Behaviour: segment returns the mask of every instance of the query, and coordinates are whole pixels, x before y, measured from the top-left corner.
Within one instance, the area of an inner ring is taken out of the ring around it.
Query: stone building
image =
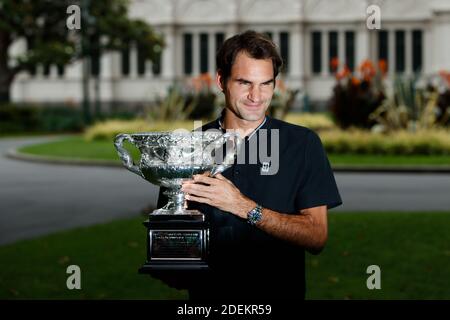
[[[144,101],[164,92],[170,84],[206,72],[215,73],[215,50],[226,38],[244,30],[251,29],[267,33],[278,45],[287,67],[281,75],[289,87],[302,89],[313,101],[325,101],[330,95],[335,79],[329,63],[334,56],[354,70],[365,58],[376,62],[381,59],[387,60],[389,78],[396,73],[409,74],[416,72],[423,76],[435,74],[440,70],[450,70],[450,0],[231,0],[131,0],[130,16],[144,19],[163,35],[167,44],[159,61],[153,64],[142,59],[137,48],[131,42],[129,51],[120,53],[107,53],[92,62],[100,79],[99,95],[102,102],[107,103],[112,102],[129,103]],[[79,61],[60,70],[55,66],[38,68],[34,75],[22,73],[16,79],[12,88],[12,99],[18,102],[80,102],[82,98],[82,69]],[[367,26],[368,13],[367,8],[374,4],[380,8],[381,18],[381,30],[371,29]],[[13,49],[20,51],[24,43],[18,43]],[[95,92],[93,83],[91,92]]]

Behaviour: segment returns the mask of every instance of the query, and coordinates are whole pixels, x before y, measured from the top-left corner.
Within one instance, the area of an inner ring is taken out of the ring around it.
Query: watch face
[[[248,217],[249,223],[254,224],[256,224],[260,219],[261,221],[261,211],[256,208],[249,212]]]

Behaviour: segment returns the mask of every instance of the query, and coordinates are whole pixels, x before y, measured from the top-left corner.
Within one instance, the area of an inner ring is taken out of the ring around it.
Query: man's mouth
[[[244,103],[245,106],[251,108],[256,108],[261,107],[262,104],[250,104]]]

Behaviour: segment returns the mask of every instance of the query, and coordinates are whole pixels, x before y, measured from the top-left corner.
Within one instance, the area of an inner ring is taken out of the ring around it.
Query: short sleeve
[[[298,193],[296,199],[296,205],[298,210],[325,205],[330,209],[338,206],[342,204],[342,202],[332,170],[328,159],[319,136],[314,131],[309,131],[307,135],[306,150],[305,148],[303,171]]]

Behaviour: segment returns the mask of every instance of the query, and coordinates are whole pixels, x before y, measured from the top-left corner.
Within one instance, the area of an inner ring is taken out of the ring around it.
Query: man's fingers
[[[214,176],[214,177],[220,180],[228,180],[221,174],[219,173]]]
[[[193,201],[201,203],[210,204],[210,199],[202,197],[195,196],[191,194],[188,195],[187,194],[185,198],[190,201]]]
[[[200,184],[190,184],[188,185],[183,185],[182,189],[181,190],[189,194],[192,194],[203,197],[206,197],[211,195],[211,190],[209,186],[205,186]]]
[[[195,182],[201,182],[207,184],[212,185],[216,183],[216,180],[213,178],[203,175],[194,175],[193,178]]]

